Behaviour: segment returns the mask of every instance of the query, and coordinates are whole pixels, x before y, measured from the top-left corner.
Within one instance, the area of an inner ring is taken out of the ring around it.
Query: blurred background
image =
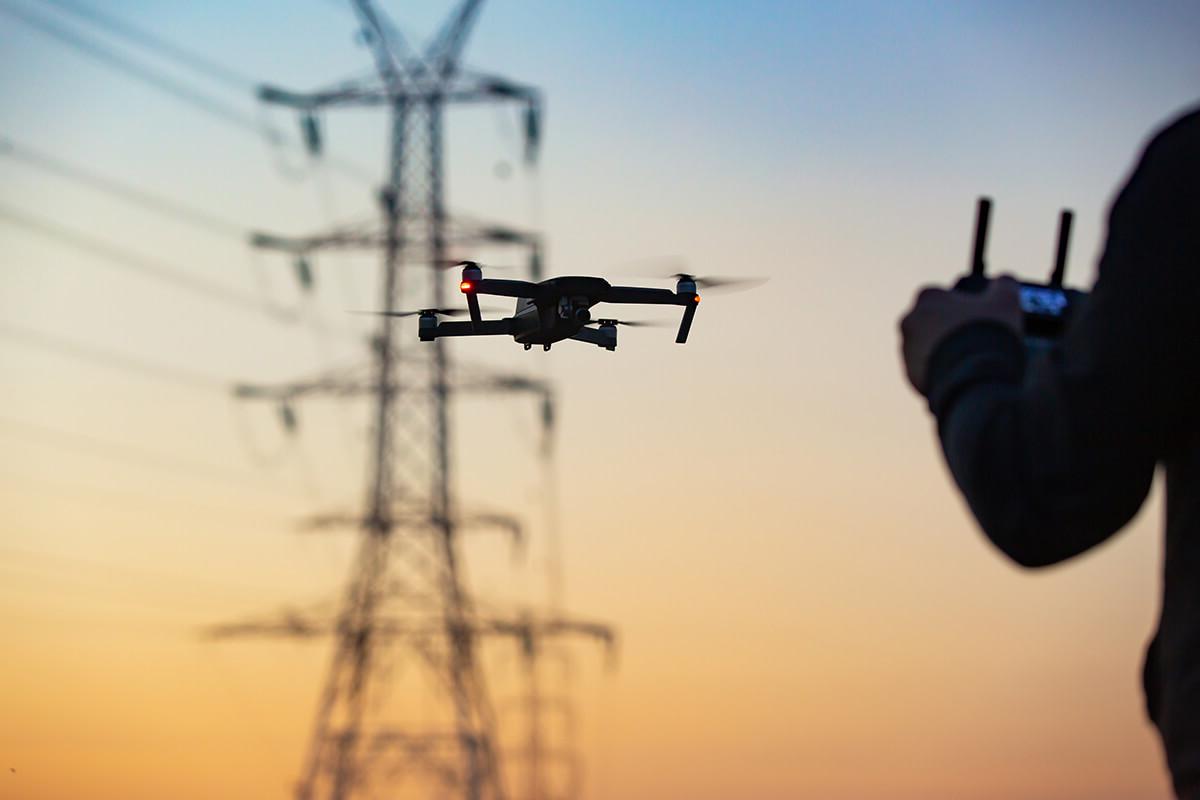
[[[470,29],[462,61],[540,89],[541,154],[527,165],[524,105],[481,103],[446,109],[445,196],[451,211],[534,232],[545,275],[582,274],[669,287],[672,271],[770,278],[752,291],[707,297],[685,348],[665,329],[623,329],[616,353],[572,342],[526,353],[507,338],[450,341],[446,350],[464,374],[527,375],[535,391],[460,393],[452,403],[453,496],[460,507],[503,510],[525,542],[483,531],[460,537],[461,577],[481,618],[526,621],[525,635],[474,636],[495,719],[496,752],[512,798],[1168,798],[1159,745],[1143,714],[1139,665],[1158,610],[1161,505],[1156,494],[1128,530],[1093,554],[1040,574],[1006,564],[978,534],[948,480],[923,403],[905,385],[897,356],[896,320],[920,283],[947,283],[966,268],[976,196],[994,197],[990,265],[1036,280],[1049,274],[1058,209],[1077,211],[1068,283],[1091,283],[1108,205],[1149,133],[1198,98],[1200,10],[1195,3],[589,2],[491,0]],[[379,308],[380,252],[366,248],[293,253],[250,245],[254,230],[299,237],[351,225],[377,225],[389,143],[386,107],[335,109],[319,114],[320,152],[306,146],[296,111],[256,99],[261,83],[304,92],[375,73],[372,50],[349,3],[0,0],[0,620],[0,798],[288,798],[301,778],[336,637],[327,635],[364,536],[353,525],[312,530],[312,515],[362,515],[369,460],[372,317],[346,313]],[[376,659],[371,719],[398,718],[408,736],[443,723],[448,693],[419,643]],[[418,51],[457,4],[378,0]],[[530,252],[492,240],[450,248],[517,278],[528,274]],[[417,771],[397,789],[380,773],[354,796],[465,796]],[[394,324],[400,355],[420,352],[415,319]],[[555,709],[542,717],[530,704],[532,675]],[[304,396],[278,389],[317,381]]]

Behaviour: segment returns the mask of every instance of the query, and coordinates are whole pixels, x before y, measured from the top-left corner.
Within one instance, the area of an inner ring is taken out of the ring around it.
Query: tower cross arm
[[[474,72],[461,72],[448,79],[442,91],[445,99],[451,102],[511,102],[523,107],[523,124],[527,160],[534,161],[540,146],[542,109],[543,104],[541,91],[535,87],[497,75]]]
[[[281,106],[303,112],[312,112],[335,106],[367,106],[382,105],[391,101],[394,93],[385,86],[376,82],[362,82],[344,83],[325,89],[320,89],[309,92],[300,92],[269,85],[263,85],[257,88],[257,99],[268,104]]]
[[[520,103],[541,105],[542,93],[537,87],[494,74],[471,71],[463,71],[455,76],[444,88],[443,93],[447,100],[464,102],[486,100],[509,100]]]
[[[349,229],[336,229],[320,234],[301,236],[291,236],[257,231],[250,233],[249,244],[255,248],[274,250],[296,255],[304,254],[321,249],[370,249],[378,247],[383,237],[381,232],[371,230]]]

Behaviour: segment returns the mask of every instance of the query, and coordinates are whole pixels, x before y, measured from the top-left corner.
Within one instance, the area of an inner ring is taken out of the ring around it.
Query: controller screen
[[[1068,305],[1068,299],[1064,290],[1060,289],[1033,285],[1021,285],[1020,290],[1020,303],[1022,311],[1027,314],[1055,317],[1062,316]]]

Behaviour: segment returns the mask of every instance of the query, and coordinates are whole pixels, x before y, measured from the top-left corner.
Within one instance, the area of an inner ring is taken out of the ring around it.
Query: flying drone
[[[675,290],[613,285],[603,278],[576,276],[557,277],[539,282],[484,278],[481,266],[477,262],[461,261],[462,277],[459,287],[466,300],[467,309],[427,309],[417,312],[379,312],[389,316],[419,316],[419,337],[422,342],[446,337],[509,335],[528,350],[539,343],[547,352],[554,343],[568,339],[590,343],[610,351],[617,349],[617,326],[639,326],[647,323],[606,318],[593,319],[591,309],[599,303],[682,306],[683,312],[675,342],[685,344],[700,301],[699,288],[729,287],[749,281],[703,278],[681,273],[672,276],[677,279]],[[478,298],[482,295],[516,298],[516,307],[512,316],[493,320],[484,320]],[[438,317],[459,315],[465,312],[470,315],[470,321],[442,321]]]

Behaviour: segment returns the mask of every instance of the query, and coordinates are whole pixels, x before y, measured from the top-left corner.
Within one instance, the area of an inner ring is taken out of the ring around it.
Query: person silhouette
[[[1124,527],[1144,503],[1157,465],[1165,466],[1167,507],[1162,605],[1158,628],[1148,649],[1143,671],[1148,713],[1160,733],[1176,794],[1187,800],[1200,800],[1200,107],[1185,113],[1153,136],[1110,210],[1106,240],[1095,286],[1059,342],[1049,349],[1025,347],[1017,283],[1010,278],[996,279],[979,295],[926,287],[900,322],[903,360],[910,384],[927,399],[951,474],[984,533],[1007,557],[1028,568],[1063,562],[1103,542]]]

